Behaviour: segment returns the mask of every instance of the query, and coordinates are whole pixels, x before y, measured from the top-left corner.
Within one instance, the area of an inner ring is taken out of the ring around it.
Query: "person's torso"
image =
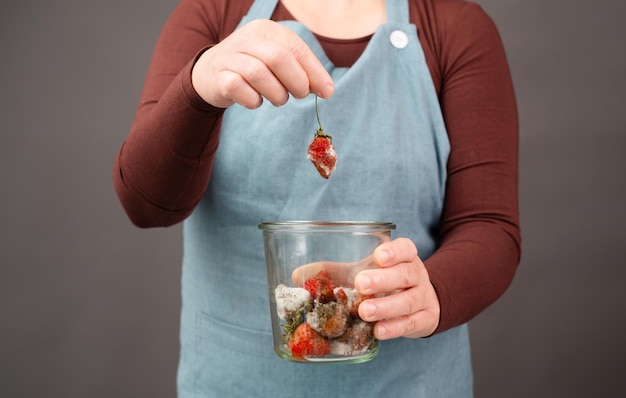
[[[335,67],[315,37],[305,26],[294,21],[282,22],[301,36],[325,66],[335,81],[335,94],[329,99],[319,101],[319,115],[326,132],[332,135],[338,156],[336,170],[328,180],[322,178],[307,158],[307,147],[317,127],[314,96],[299,100],[291,98],[285,106],[275,107],[267,102],[254,111],[235,105],[225,112],[210,183],[204,197],[184,226],[183,301],[179,390],[183,396],[192,391],[204,394],[223,392],[232,395],[264,392],[273,396],[291,396],[294,391],[281,391],[290,380],[300,380],[299,385],[307,391],[316,386],[320,394],[356,392],[363,396],[380,396],[389,393],[404,397],[409,392],[438,390],[441,397],[467,396],[470,376],[466,330],[461,327],[426,340],[396,339],[382,344],[379,356],[367,364],[342,367],[340,373],[327,367],[308,367],[280,360],[272,351],[267,285],[262,234],[257,226],[261,221],[297,220],[389,221],[397,225],[395,236],[409,237],[416,243],[423,258],[427,258],[437,247],[437,228],[443,205],[449,144],[435,90],[414,25],[409,23],[407,6],[402,0],[388,7],[388,23],[380,26],[352,68]],[[277,0],[257,0],[244,23],[251,19],[271,17]],[[232,373],[247,367],[253,370],[242,379],[233,378]],[[463,383],[447,383],[447,377],[456,371]],[[359,380],[358,386],[348,387],[343,381],[347,376]],[[395,374],[391,379],[376,370],[381,366]],[[324,378],[330,385],[320,387],[313,377]],[[400,373],[404,379],[392,387],[391,382]]]

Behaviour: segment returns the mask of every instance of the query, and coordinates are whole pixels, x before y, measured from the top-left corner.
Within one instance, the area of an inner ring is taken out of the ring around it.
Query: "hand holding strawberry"
[[[236,103],[250,109],[258,108],[266,100],[277,106],[285,105],[291,95],[296,98],[307,98],[312,92],[323,98],[328,98],[333,94],[334,88],[332,78],[307,44],[291,29],[275,21],[260,19],[256,19],[239,28],[223,40],[201,54],[193,67],[191,79],[194,89],[206,102],[216,107],[226,108]]]

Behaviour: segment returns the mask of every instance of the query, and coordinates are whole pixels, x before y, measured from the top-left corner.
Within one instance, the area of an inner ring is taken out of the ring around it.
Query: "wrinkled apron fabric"
[[[319,101],[320,118],[326,132],[331,135],[339,157],[336,170],[329,180],[322,179],[305,155],[317,126],[313,96],[300,100],[291,98],[286,105],[278,108],[268,103],[253,111],[234,105],[225,113],[211,181],[202,201],[184,224],[184,250],[182,284],[181,351],[178,376],[178,397],[414,397],[472,397],[472,380],[467,329],[465,325],[427,339],[397,339],[381,342],[379,355],[370,362],[352,365],[316,365],[293,363],[278,358],[273,351],[262,232],[256,227],[261,221],[286,220],[319,220],[388,221],[398,224],[393,237],[410,237],[425,259],[436,249],[437,228],[443,205],[449,144],[438,101],[414,25],[409,24],[407,0],[387,2],[388,23],[378,28],[361,57],[351,68],[337,68],[330,62],[313,34],[302,23],[283,22],[303,38],[336,81],[334,97]],[[256,0],[243,24],[253,19],[270,18],[278,0]]]

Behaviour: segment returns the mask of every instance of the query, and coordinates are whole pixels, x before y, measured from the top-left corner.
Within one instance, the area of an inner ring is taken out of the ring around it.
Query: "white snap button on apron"
[[[399,49],[405,48],[408,44],[408,36],[403,31],[399,30],[394,30],[390,35],[390,41],[393,46]]]

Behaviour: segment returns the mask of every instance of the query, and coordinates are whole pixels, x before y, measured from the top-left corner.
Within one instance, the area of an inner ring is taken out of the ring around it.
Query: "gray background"
[[[111,163],[131,123],[154,42],[176,0],[43,1],[3,2],[0,8],[1,71],[0,204],[0,397],[173,397],[178,345],[179,286],[181,249],[180,228],[139,230],[130,225],[117,201],[111,182]],[[626,142],[626,52],[624,47],[626,2],[613,0],[480,0],[499,27],[510,59],[521,115],[521,207],[525,249],[517,278],[505,296],[471,323],[477,397],[610,397],[625,394],[626,316],[624,312],[626,196],[624,150]]]

